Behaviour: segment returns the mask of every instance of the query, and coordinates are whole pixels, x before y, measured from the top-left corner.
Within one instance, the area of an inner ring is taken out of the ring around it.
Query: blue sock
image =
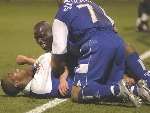
[[[79,99],[83,100],[94,99],[103,99],[108,97],[117,96],[120,92],[120,90],[119,85],[115,84],[117,85],[106,85],[100,84],[96,82],[90,82],[86,87],[82,88],[82,89],[79,94]]]
[[[146,80],[149,82],[150,82],[150,73],[149,73],[147,69],[146,71],[146,69],[143,62],[140,58],[138,54],[136,52],[134,53],[133,53],[128,56],[127,55],[126,62],[127,67],[131,72],[132,74],[136,76],[136,78]]]

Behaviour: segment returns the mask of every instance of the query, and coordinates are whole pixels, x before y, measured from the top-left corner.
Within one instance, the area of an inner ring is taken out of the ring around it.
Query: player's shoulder
[[[49,52],[47,52],[45,53],[40,56],[40,58],[51,57],[51,53]]]
[[[52,53],[49,52],[45,53],[39,56],[37,60],[39,62],[40,62],[46,59],[51,59],[51,54]]]
[[[56,15],[55,18],[64,22],[68,19],[65,18],[69,18],[70,20],[69,16],[70,18],[70,15],[74,15],[77,13],[75,13],[78,9],[77,5],[84,4],[92,2],[88,0],[64,0],[64,3],[60,6],[59,10],[58,10]]]

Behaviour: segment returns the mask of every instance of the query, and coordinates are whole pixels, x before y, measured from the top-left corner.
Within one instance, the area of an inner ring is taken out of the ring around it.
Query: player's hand
[[[66,79],[60,79],[59,90],[60,94],[63,96],[67,95],[69,88],[68,83]]]
[[[26,62],[26,56],[22,55],[18,55],[16,58],[16,63],[20,65],[24,65]]]

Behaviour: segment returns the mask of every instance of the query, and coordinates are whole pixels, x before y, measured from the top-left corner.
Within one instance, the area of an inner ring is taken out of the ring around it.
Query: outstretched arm
[[[33,65],[34,64],[36,60],[34,58],[25,56],[23,55],[18,55],[16,58],[16,63],[20,65],[28,64],[29,65]]]

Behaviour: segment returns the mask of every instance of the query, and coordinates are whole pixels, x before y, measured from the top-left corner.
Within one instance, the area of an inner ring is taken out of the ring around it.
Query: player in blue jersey
[[[114,22],[108,17],[103,9],[95,3],[88,0],[62,0],[58,1],[59,5],[59,9],[54,20],[52,30],[53,30],[52,59],[55,62],[59,61],[59,64],[61,61],[61,65],[56,63],[56,67],[54,68],[61,69],[65,66],[65,54],[68,52],[67,47],[71,47],[71,53],[76,56],[77,56],[78,60],[78,66],[75,70],[74,85],[72,89],[72,96],[73,100],[78,101],[84,99],[85,95],[84,94],[92,89],[93,86],[99,90],[93,89],[90,95],[94,95],[95,91],[99,91],[95,94],[101,97],[116,96],[122,92],[129,96],[131,93],[128,91],[123,82],[118,82],[123,78],[125,67],[125,49],[123,40],[115,33],[113,28]],[[130,99],[135,102],[137,98]],[[121,87],[124,86],[124,88]]]
[[[48,40],[50,39],[52,40],[53,38],[52,37],[50,24],[49,26],[48,22],[42,21],[40,22],[39,22],[35,25],[34,30],[34,37],[35,39],[43,49],[45,48],[49,49],[51,48],[51,43],[48,43],[52,41]],[[146,78],[142,78],[142,74],[144,73],[140,73],[138,72],[142,72],[143,66],[139,65],[142,63],[142,60],[140,64],[139,61],[140,61],[138,55],[133,48],[132,49],[130,45],[126,46],[126,51],[127,51],[126,53],[128,54],[126,60],[126,64],[127,70],[129,70],[133,73],[135,74],[133,75],[141,75],[136,78],[140,79],[144,79],[149,80],[145,77]],[[72,71],[73,69],[76,65],[76,60],[72,60],[75,59],[72,55],[68,55],[70,56],[66,59],[70,62],[67,62],[70,73],[72,76]],[[67,88],[64,86],[67,86],[67,82],[60,82],[59,89],[62,94],[62,95],[66,94]],[[137,94],[138,94],[137,91],[137,87],[132,87],[132,91],[136,93]],[[68,47],[69,52],[70,51],[70,47]],[[131,79],[129,79],[129,81],[134,81]],[[48,51],[52,51],[50,50],[45,50]],[[140,95],[142,94],[138,95],[138,96],[142,96]],[[50,48],[48,48],[49,46]],[[49,36],[49,39],[48,38]],[[134,67],[136,68],[133,68]],[[141,71],[138,71],[139,70]],[[135,72],[137,73],[134,73]]]
[[[17,75],[18,76],[23,76],[25,80],[26,81],[27,81],[32,78],[33,80],[32,81],[28,86],[27,84],[28,88],[27,86],[24,91],[28,92],[31,91],[34,96],[40,96],[47,97],[45,96],[54,97],[60,97],[60,94],[58,93],[65,94],[66,96],[70,96],[70,90],[67,89],[69,91],[66,93],[64,93],[66,89],[64,91],[58,88],[59,87],[59,81],[61,82],[61,80],[58,80],[58,79],[53,76],[52,75],[52,80],[45,80],[50,77],[47,77],[47,74],[43,75],[41,74],[44,72],[48,72],[49,68],[43,70],[40,69],[43,69],[39,67],[38,70],[38,72],[34,75],[34,79],[33,76],[29,70],[29,72],[24,74],[24,71],[21,71],[17,72]],[[49,22],[43,21],[41,21],[37,23],[34,28],[34,35],[37,42],[45,51],[46,48],[46,51],[50,51],[51,49],[47,47],[51,47],[51,41],[49,40],[52,40],[51,29],[51,28],[48,23]],[[29,64],[33,64],[35,61],[35,60],[31,58],[27,58],[26,56],[20,56],[20,54],[17,58],[17,63],[20,64],[25,64],[25,63]],[[9,90],[13,92],[14,90],[14,92],[16,91],[14,87],[10,87],[11,85],[9,84],[10,80],[10,78],[6,80],[5,80],[3,84],[4,89],[6,90],[6,93],[10,91]],[[88,87],[93,89],[93,92],[92,90],[85,92],[89,95],[94,94],[94,97],[98,97],[97,89],[95,87],[96,85],[100,86],[97,84],[90,83],[90,87]],[[40,57],[39,60],[44,67],[46,68],[48,63],[49,62],[44,62],[46,63],[42,62],[45,61],[49,59],[47,56],[49,56],[49,54],[45,54]],[[51,83],[51,81],[52,81],[53,85],[52,91],[48,89],[42,88],[40,87],[46,87],[46,85],[48,81]],[[69,89],[71,89],[72,83],[70,80],[68,83]],[[14,75],[16,75],[15,73],[11,74],[11,78],[14,78]],[[136,90],[138,89],[134,88],[133,92],[137,92]],[[41,81],[45,82],[43,83],[45,84],[41,84],[40,80]],[[131,52],[130,48],[128,48],[128,52],[130,49],[130,55],[131,53]],[[27,77],[30,75],[32,75],[32,77]],[[13,93],[7,93],[10,95]],[[142,93],[138,96],[140,96],[144,93]],[[112,86],[112,90],[113,92],[113,88]],[[36,88],[33,87],[37,86],[36,87]],[[85,97],[87,97],[86,94]],[[49,76],[51,77],[50,74]],[[31,89],[33,90],[28,90]],[[49,93],[44,93],[47,92]],[[99,98],[102,99],[104,98]],[[5,82],[5,86],[4,84]],[[32,86],[31,84],[32,82]],[[142,89],[141,87],[140,89]],[[59,91],[57,90],[59,89]],[[95,92],[96,90],[96,94]],[[28,79],[25,79],[26,78]],[[21,84],[21,81],[20,82]],[[7,86],[9,87],[6,87]],[[133,87],[132,88],[133,90]],[[17,91],[18,93],[18,90]],[[139,95],[139,92],[138,93]]]
[[[137,81],[141,79],[145,80],[147,81],[149,86],[150,86],[150,78],[148,72],[148,71],[144,65],[141,59],[140,59],[138,54],[133,47],[130,46],[132,45],[127,45],[127,43],[125,47],[126,51],[126,69],[128,71],[130,71],[130,73],[125,73],[128,75],[135,75],[130,77],[134,78]],[[51,44],[53,39],[51,31],[51,26],[47,23],[49,22],[43,21],[39,21],[34,27],[34,37],[36,41],[43,49],[47,51],[51,51]],[[69,69],[69,74],[72,75],[73,75],[73,71],[72,71],[75,66],[76,66],[76,58],[73,57],[73,55],[69,55],[71,53],[69,53],[67,59],[68,62],[67,63],[68,65],[67,66]],[[59,88],[60,92],[64,95],[66,90],[68,89],[64,86],[67,86],[67,82],[63,82],[65,81],[61,82],[60,83]],[[135,94],[141,96],[137,92],[137,87],[132,87],[132,90]],[[134,80],[132,79],[128,79],[127,77],[126,81],[131,82]],[[68,49],[70,51],[71,51],[69,46]],[[74,58],[75,60],[73,60]],[[125,76],[124,78],[126,78]],[[142,92],[144,92],[143,90]],[[148,76],[145,76],[146,75]]]
[[[135,77],[136,76],[137,79],[135,80],[143,79],[146,80],[150,80],[146,77],[142,75],[144,75],[146,71],[144,70],[143,69],[144,65],[140,59],[138,55],[135,51],[131,46],[127,45],[126,48],[126,54],[128,54],[126,58],[126,67],[127,69],[125,70],[129,70],[133,73],[131,74],[134,74],[134,79]],[[48,49],[52,48],[51,47],[51,42],[53,42],[48,39],[52,39],[50,40],[54,39],[52,37],[50,24],[49,26],[48,22],[42,21],[40,22],[39,22],[35,25],[34,30],[34,37],[35,39],[44,50],[46,50],[43,48],[47,48],[46,51],[52,51]],[[68,66],[67,66],[71,72],[70,74],[72,75],[72,71],[73,67],[77,66],[76,65],[76,61],[75,63],[76,60],[72,60],[75,58],[71,55],[69,55],[69,58],[67,58],[69,62],[67,62]],[[60,82],[59,89],[62,94],[62,95],[66,94],[67,88],[64,86],[67,86],[67,82]],[[136,95],[141,96],[142,96],[143,98],[143,93],[139,93],[141,92],[145,92],[147,91],[143,91],[143,88],[133,87],[132,88],[132,93],[133,91]],[[150,96],[148,95],[146,96],[144,96],[144,97],[148,98]],[[129,81],[134,81],[131,79],[129,79]],[[68,49],[70,51],[71,51],[69,46]],[[139,92],[136,91],[139,90]],[[142,63],[142,67],[141,65]],[[136,75],[138,75],[137,77]],[[91,86],[93,86],[92,84]],[[141,85],[140,87],[142,87]],[[94,92],[93,93],[94,95]]]

